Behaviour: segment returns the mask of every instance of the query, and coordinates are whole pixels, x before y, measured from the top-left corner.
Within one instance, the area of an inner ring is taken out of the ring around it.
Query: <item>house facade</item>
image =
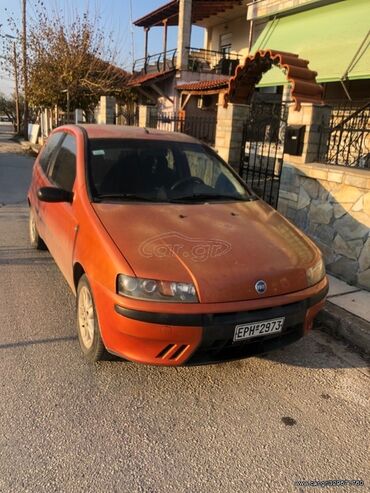
[[[252,2],[241,0],[225,0],[214,2],[203,0],[175,0],[135,21],[135,25],[143,28],[145,39],[145,57],[134,64],[134,76],[130,84],[138,91],[140,104],[155,105],[160,112],[186,111],[195,115],[215,111],[219,94],[227,90],[227,84],[230,78],[235,75],[235,68],[249,55],[261,50],[275,50],[298,54],[301,58],[309,61],[309,68],[317,73],[317,81],[324,86],[324,102],[363,100],[369,96],[370,68],[369,31],[368,22],[370,6],[367,0],[259,0]],[[275,67],[265,74],[259,82],[257,92],[265,99],[275,100],[288,99],[287,81],[282,71]],[[154,29],[163,29],[163,51],[156,55],[149,55],[148,32]],[[192,25],[204,28],[204,43],[202,48],[190,47]],[[178,24],[178,41],[176,47],[167,47],[167,27]]]
[[[133,76],[129,84],[137,92],[139,107],[139,124],[174,131],[184,131],[212,145],[219,154],[235,168],[255,191],[303,230],[319,245],[324,254],[328,271],[349,282],[370,290],[370,62],[369,33],[370,3],[366,0],[259,0],[252,2],[241,0],[174,0],[134,22],[143,28],[146,42],[145,57],[135,63]],[[149,56],[148,35],[149,29],[163,29],[163,52]],[[192,25],[204,27],[204,45],[200,48],[190,47]],[[167,27],[178,25],[178,47],[167,47]]]

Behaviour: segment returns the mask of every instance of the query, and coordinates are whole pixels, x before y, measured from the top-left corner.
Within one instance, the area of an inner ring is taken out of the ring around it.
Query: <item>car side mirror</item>
[[[65,202],[72,203],[73,199],[73,193],[60,188],[54,187],[41,187],[37,192],[37,196],[40,201],[52,203]]]

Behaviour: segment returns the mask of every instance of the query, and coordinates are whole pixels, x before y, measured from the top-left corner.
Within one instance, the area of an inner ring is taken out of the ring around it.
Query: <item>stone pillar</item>
[[[248,105],[228,103],[227,109],[223,107],[223,95],[221,93],[218,106],[217,117],[216,135],[215,146],[216,150],[221,157],[238,171],[240,165],[241,149],[243,138],[243,128],[248,118],[250,108]]]
[[[151,106],[145,105],[139,105],[139,127],[143,127],[142,128],[146,127],[150,125],[150,114],[156,109]]]
[[[101,96],[100,100],[99,109],[97,116],[97,124],[115,124],[115,98],[107,96]]]
[[[303,151],[301,156],[293,156],[285,153],[285,160],[291,163],[298,164],[308,163],[317,161],[318,157],[319,147],[323,148],[326,145],[324,133],[320,135],[321,126],[327,127],[329,122],[330,114],[330,108],[326,106],[321,106],[309,103],[302,103],[300,111],[294,111],[294,105],[289,106],[289,111],[287,125],[305,125],[306,127],[305,131]]]
[[[179,0],[179,20],[178,31],[177,54],[177,59],[176,68],[180,70],[186,70],[188,67],[188,50],[185,48],[190,46],[191,38],[192,16],[192,0]]]

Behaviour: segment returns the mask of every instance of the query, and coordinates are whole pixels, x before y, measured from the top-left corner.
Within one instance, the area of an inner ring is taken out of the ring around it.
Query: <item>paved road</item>
[[[49,255],[30,250],[27,240],[27,208],[20,204],[0,206],[0,492],[113,492],[266,493],[283,493],[321,490],[293,486],[295,480],[363,479],[365,487],[326,488],[322,491],[363,492],[370,490],[369,459],[369,371],[367,362],[341,344],[316,331],[304,340],[288,348],[265,357],[206,367],[170,369],[143,366],[115,361],[89,366],[80,357],[75,334],[74,298]],[[29,179],[32,160],[16,155],[9,156],[0,153],[0,174],[7,170],[6,186],[0,179],[0,201],[4,201],[10,187],[24,197],[24,181]]]
[[[10,139],[13,137],[13,130],[11,126],[1,123],[0,128],[0,204],[12,204],[24,202],[31,175],[33,159],[24,153],[20,145]]]

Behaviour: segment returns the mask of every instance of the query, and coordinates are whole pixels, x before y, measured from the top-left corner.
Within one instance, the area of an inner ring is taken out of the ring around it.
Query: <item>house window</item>
[[[225,33],[227,34],[222,34],[220,37],[220,51],[224,53],[230,53],[232,45],[232,33]]]

